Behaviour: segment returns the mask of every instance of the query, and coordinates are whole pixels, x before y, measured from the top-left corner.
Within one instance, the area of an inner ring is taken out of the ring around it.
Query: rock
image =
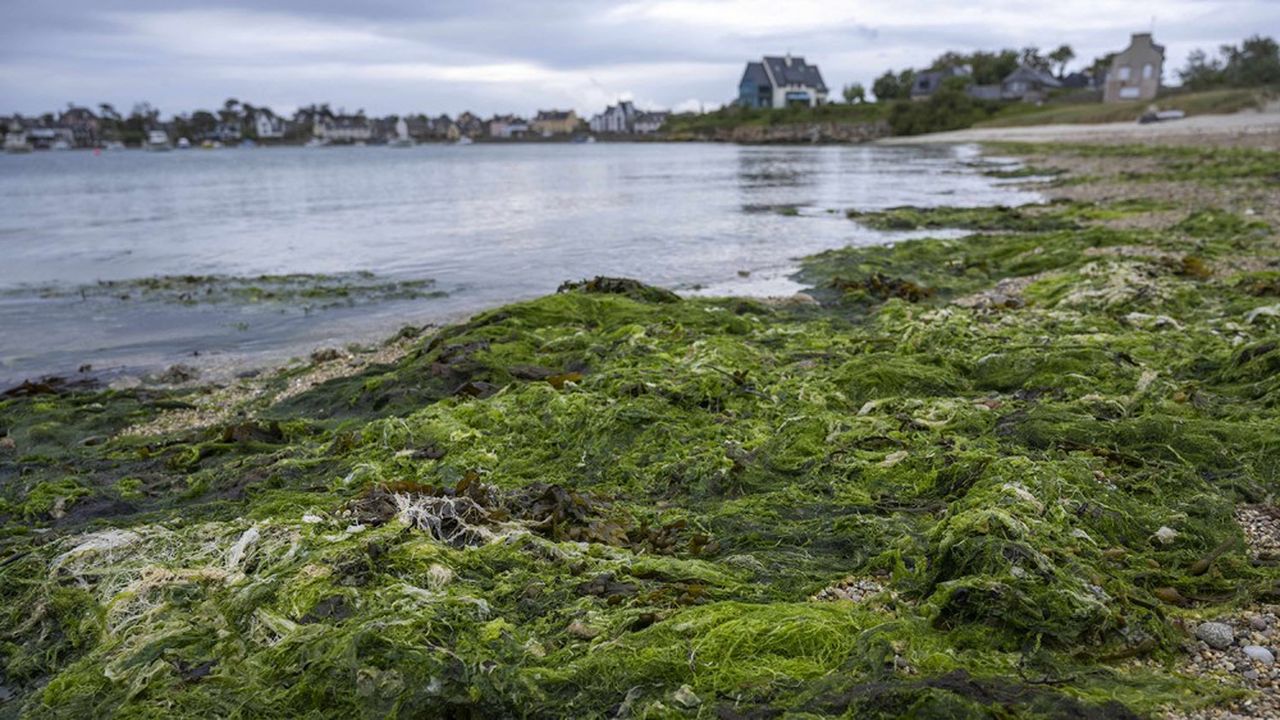
[[[600,630],[585,624],[579,621],[574,621],[568,627],[566,632],[575,637],[586,640],[590,640],[596,637],[600,634]]]
[[[1162,544],[1168,544],[1172,542],[1178,537],[1179,533],[1175,530],[1166,526],[1162,526],[1155,533],[1154,537]]]
[[[1267,648],[1257,645],[1247,645],[1242,648],[1245,655],[1255,662],[1260,662],[1266,665],[1272,665],[1276,662],[1273,653]]]
[[[190,382],[199,378],[201,372],[196,368],[183,364],[175,364],[166,369],[164,372],[155,377],[155,381],[161,384],[175,385]]]
[[[1252,628],[1258,631],[1264,631],[1268,628],[1268,624],[1266,620],[1263,616],[1255,616],[1249,621]]]
[[[1229,647],[1234,639],[1234,632],[1230,625],[1219,622],[1205,622],[1197,626],[1194,632],[1195,636],[1213,648],[1222,649]]]
[[[1260,675],[1258,671],[1250,669],[1252,670],[1247,670],[1243,673],[1243,677],[1248,680],[1255,681],[1259,679]]]
[[[701,705],[701,699],[695,694],[690,686],[686,684],[682,686],[673,693],[673,701],[678,705],[685,708],[693,708]]]

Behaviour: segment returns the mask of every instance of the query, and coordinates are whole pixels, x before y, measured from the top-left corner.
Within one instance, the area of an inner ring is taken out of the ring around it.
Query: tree
[[[1280,46],[1273,38],[1256,35],[1246,39],[1239,48],[1228,45],[1221,47],[1222,54],[1225,59],[1225,78],[1227,83],[1234,86],[1247,87],[1276,83],[1280,83]]]
[[[1050,72],[1052,68],[1049,59],[1041,54],[1039,48],[1031,46],[1022,49],[1020,58],[1021,64],[1029,68],[1040,70],[1046,72]]]
[[[865,89],[861,83],[854,83],[844,86],[842,94],[846,102],[850,104],[866,102],[866,93]]]
[[[1104,77],[1109,71],[1117,53],[1114,52],[1103,55],[1093,60],[1087,70],[1091,77],[1098,79]]]
[[[1189,53],[1186,66],[1176,72],[1183,85],[1193,90],[1202,90],[1222,85],[1225,81],[1222,62],[1214,58],[1210,58],[1202,49],[1197,49]]]
[[[892,70],[887,70],[884,74],[877,78],[873,83],[872,90],[877,102],[882,102],[897,99],[902,96],[902,88],[898,76],[894,74]]]
[[[1274,38],[1255,35],[1244,40],[1240,46],[1224,45],[1220,47],[1218,57],[1210,57],[1203,50],[1197,49],[1189,54],[1186,66],[1178,71],[1182,83],[1191,89],[1200,90],[1219,86],[1250,87],[1280,83],[1280,47]]]
[[[998,84],[1008,75],[1018,68],[1020,61],[1020,52],[1013,49],[1003,49],[995,52],[977,51],[970,53],[962,53],[954,51],[948,51],[937,57],[930,66],[930,70],[940,71],[952,68],[967,68],[973,83],[984,85]]]
[[[1075,58],[1075,54],[1073,50],[1069,45],[1063,44],[1047,55],[1047,59],[1058,66],[1057,77],[1063,77],[1066,73],[1066,67],[1069,62]]]

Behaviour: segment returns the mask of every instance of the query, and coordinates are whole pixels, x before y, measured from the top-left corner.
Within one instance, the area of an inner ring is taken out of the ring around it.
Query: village
[[[286,118],[270,109],[232,98],[216,111],[199,110],[162,120],[159,111],[146,102],[137,104],[127,117],[105,102],[94,109],[69,103],[64,111],[36,116],[13,115],[6,124],[6,151],[141,147],[156,150],[264,145],[378,145],[407,146],[423,143],[570,141],[667,139],[672,112],[638,108],[631,100],[620,100],[587,119],[572,109],[539,110],[530,117],[502,113],[486,119],[471,111],[433,116],[423,113],[369,118],[362,109],[352,113],[323,104],[303,106]],[[1066,71],[1075,53],[1066,45],[1043,55],[1037,48],[973,54],[945,53],[926,69],[885,72],[872,86],[873,101],[860,83],[847,84],[834,98],[817,64],[789,54],[747,62],[734,98],[718,111],[803,109],[835,104],[853,105],[927,101],[947,87],[975,101],[998,105],[1060,103],[1151,103],[1161,94],[1166,50],[1148,33],[1134,33],[1125,49],[1107,55],[1076,71]]]

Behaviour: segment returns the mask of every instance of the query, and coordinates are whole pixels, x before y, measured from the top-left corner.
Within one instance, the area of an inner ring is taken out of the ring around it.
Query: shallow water
[[[452,320],[485,307],[553,292],[562,281],[601,274],[627,276],[689,292],[780,295],[800,288],[788,279],[794,258],[836,246],[884,242],[903,236],[866,230],[844,218],[844,210],[898,206],[1019,204],[1039,198],[984,177],[968,163],[977,157],[976,147],[752,147],[704,144],[611,144],[602,143],[348,148],[272,148],[174,152],[48,153],[0,157],[0,384],[92,364],[98,373],[139,373],[177,362],[239,366],[264,364],[340,342],[377,339],[404,325]],[[241,276],[293,273],[350,273],[372,271],[380,282],[431,279],[444,297],[349,297],[310,303],[225,299],[213,303],[94,292],[98,282],[187,274]],[[782,206],[798,208],[797,217],[779,213]]]

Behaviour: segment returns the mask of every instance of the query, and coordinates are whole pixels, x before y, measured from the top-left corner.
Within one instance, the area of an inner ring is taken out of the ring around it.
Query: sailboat
[[[397,120],[395,129],[396,133],[395,137],[388,141],[388,146],[400,148],[409,147],[413,147],[415,143],[408,133],[407,122],[403,117]]]

